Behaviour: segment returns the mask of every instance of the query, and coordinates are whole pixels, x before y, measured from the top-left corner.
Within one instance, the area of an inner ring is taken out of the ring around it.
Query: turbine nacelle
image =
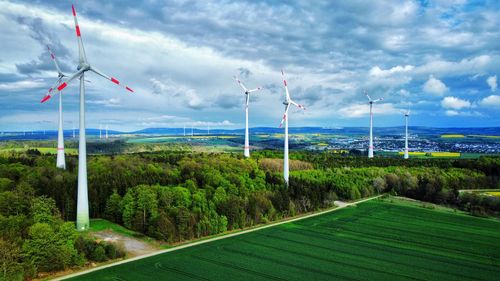
[[[79,64],[77,67],[78,72],[79,71],[83,69],[83,71],[86,71],[91,69],[91,66],[90,65],[86,63],[81,63],[83,64]]]

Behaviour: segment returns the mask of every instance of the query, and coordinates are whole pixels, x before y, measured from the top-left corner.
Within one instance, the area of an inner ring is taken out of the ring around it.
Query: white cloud
[[[463,108],[468,108],[472,105],[471,104],[469,101],[458,98],[457,97],[449,96],[450,97],[445,97],[441,102],[441,106],[444,108],[459,110]]]
[[[386,70],[381,69],[379,66],[372,67],[369,72],[370,75],[376,77],[385,77],[389,76],[393,74],[400,73],[408,72],[414,69],[414,66],[410,65],[401,66],[399,65]]]
[[[500,107],[500,96],[498,95],[491,95],[487,97],[486,97],[480,101],[480,104],[484,106]]]
[[[427,58],[428,62],[415,68],[414,71],[415,74],[430,74],[428,73],[436,74],[442,76],[448,76],[468,74],[476,74],[486,68],[495,64],[494,60],[491,56],[487,55],[481,55],[469,58],[465,58],[459,61],[450,61],[444,60],[439,57],[435,57],[431,56]]]
[[[153,93],[159,95],[164,95],[174,100],[175,99],[183,101],[183,105],[187,106],[194,109],[199,109],[203,106],[203,102],[195,90],[182,84],[176,83],[170,79],[166,79],[163,81],[153,78],[150,79],[153,89]]]
[[[447,116],[455,116],[459,115],[459,112],[454,110],[446,110],[445,113]]]
[[[23,80],[19,81],[11,82],[0,83],[0,90],[9,91],[21,91],[30,89],[39,88],[45,86],[45,82],[41,79],[37,79],[35,80]]]
[[[400,89],[399,93],[400,93],[401,96],[405,98],[409,98],[410,96],[410,92],[408,90],[404,89]]]
[[[111,99],[101,100],[91,100],[85,101],[90,104],[102,105],[110,107],[117,106],[121,103],[121,100],[117,98],[109,98]]]
[[[369,108],[368,104],[354,104],[338,109],[337,113],[340,117],[347,118],[356,118],[370,115],[369,114]],[[375,104],[373,107],[373,113],[377,115],[386,115],[399,114],[399,109],[395,108],[393,104],[389,103],[383,103],[381,104]]]
[[[496,76],[491,76],[487,78],[487,84],[489,85],[492,92],[495,92],[497,88],[497,76],[495,75]]]
[[[441,81],[437,79],[432,75],[430,75],[428,80],[425,83],[423,89],[425,92],[437,95],[442,95],[449,90],[447,86]]]

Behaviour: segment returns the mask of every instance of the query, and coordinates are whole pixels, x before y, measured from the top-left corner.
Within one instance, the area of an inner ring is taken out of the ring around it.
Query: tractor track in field
[[[162,250],[148,254],[143,255],[121,261],[114,263],[90,269],[64,276],[52,279],[56,281],[63,280],[75,277],[103,269],[127,263],[150,257],[166,253],[171,252],[190,247],[236,236],[280,225],[322,215],[328,213],[343,209],[347,207],[352,206],[381,197],[382,195],[375,196],[348,203],[345,203],[338,207],[310,214],[304,215],[298,217],[285,220],[249,229],[244,230],[234,233],[227,234],[194,242],[187,244],[178,246],[168,249]]]

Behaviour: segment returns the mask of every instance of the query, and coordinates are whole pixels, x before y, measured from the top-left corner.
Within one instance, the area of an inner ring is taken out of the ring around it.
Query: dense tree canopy
[[[254,153],[251,159],[242,158],[239,154],[194,153],[182,151],[162,151],[115,155],[93,155],[88,158],[89,197],[91,217],[98,218],[103,217],[129,228],[166,242],[177,242],[269,222],[281,218],[332,206],[335,200],[353,200],[386,192],[431,202],[459,207],[476,215],[500,214],[500,200],[467,193],[459,193],[460,189],[499,188],[500,158],[490,157],[470,160],[456,159],[416,159],[376,158],[369,160],[363,157],[341,156],[329,153],[292,152],[290,183],[285,187],[281,172],[281,153],[276,151],[262,151]],[[4,265],[0,274],[4,280],[21,280],[23,275],[30,276],[39,271],[53,271],[81,264],[88,260],[100,261],[119,256],[111,246],[97,243],[76,233],[72,222],[75,218],[77,176],[76,157],[68,156],[67,170],[55,169],[55,157],[33,153],[19,153],[0,157],[0,260]]]

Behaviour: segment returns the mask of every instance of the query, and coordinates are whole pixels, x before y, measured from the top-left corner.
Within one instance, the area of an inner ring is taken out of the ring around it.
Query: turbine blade
[[[372,101],[371,97],[369,96],[366,90],[364,90],[364,93],[366,97],[367,97],[369,101]]]
[[[263,89],[263,87],[259,87],[251,90],[248,90],[248,93],[250,93],[258,91]]]
[[[55,83],[49,88],[47,92],[43,98],[40,102],[41,103],[43,103],[50,99],[54,90],[56,86],[60,84],[61,78],[57,79]]]
[[[54,94],[56,94],[60,92],[69,85],[70,82],[77,78],[85,71],[84,69],[80,69],[79,71],[74,74],[66,81],[60,84],[56,87],[52,87],[47,94],[42,100],[41,103],[45,102],[46,101],[51,98]]]
[[[131,92],[135,92],[132,89],[125,85],[120,84],[119,80],[113,77],[111,77],[105,74],[93,67],[91,67],[90,70],[99,75],[122,87]]]
[[[72,11],[74,19],[76,33],[78,42],[79,54],[79,62],[82,63],[87,63],[86,55],[85,52],[82,39],[81,36],[80,28],[78,22],[76,12],[74,5],[72,5]]]
[[[289,105],[288,103],[285,109],[285,112],[279,126],[279,128],[281,128],[284,122],[287,118],[288,112],[290,107],[290,103]]]
[[[245,103],[247,108],[248,108],[249,102],[249,96],[247,93],[246,98],[246,102]]]
[[[292,104],[293,104],[300,109],[306,110],[307,109],[303,106],[299,104],[298,104],[292,100],[288,101]]]
[[[60,68],[57,60],[54,54],[48,45],[47,46],[48,52],[49,52],[54,63],[58,72],[58,74],[62,75],[62,72]]]
[[[383,98],[380,98],[376,100],[373,100],[373,103],[380,102],[378,101],[383,101]]]
[[[248,92],[248,89],[247,88],[240,79],[235,76],[233,77],[240,87],[246,92]]]
[[[286,101],[289,101],[290,99],[289,91],[288,90],[287,83],[283,69],[281,69],[282,77],[283,77],[283,81],[285,89],[285,97]]]

